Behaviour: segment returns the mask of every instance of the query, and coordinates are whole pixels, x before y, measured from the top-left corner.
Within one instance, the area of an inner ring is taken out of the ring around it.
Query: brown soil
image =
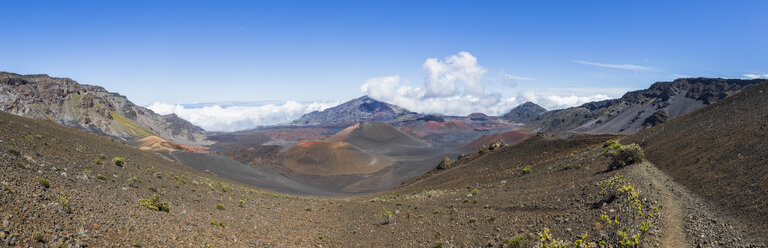
[[[497,134],[485,135],[461,147],[461,151],[474,151],[478,149],[483,146],[488,146],[493,142],[497,140],[501,140],[510,145],[515,145],[520,143],[530,138],[535,136],[537,134],[524,130],[520,129]]]

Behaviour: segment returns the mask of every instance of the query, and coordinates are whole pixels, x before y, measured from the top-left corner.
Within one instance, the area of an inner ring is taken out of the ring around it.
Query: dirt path
[[[661,247],[692,247],[691,243],[688,242],[685,230],[685,209],[683,208],[684,200],[690,196],[678,185],[651,164],[646,162],[637,166],[631,172],[640,178],[647,180],[649,188],[646,190],[651,190],[656,193],[659,198],[662,211],[662,230]]]
[[[688,190],[683,186],[677,183],[649,162],[634,166],[628,171],[628,175],[636,181],[649,197],[659,200],[662,213],[659,246],[664,247],[767,247],[763,237],[746,237],[741,231],[745,227],[736,220],[726,215],[715,206]]]

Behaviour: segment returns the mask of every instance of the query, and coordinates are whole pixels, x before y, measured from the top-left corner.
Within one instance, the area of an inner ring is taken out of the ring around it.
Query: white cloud
[[[481,80],[486,71],[484,68],[477,65],[477,59],[468,52],[461,52],[448,58],[444,61],[441,61],[436,58],[429,58],[423,65],[423,69],[428,73],[425,81],[426,97],[448,97],[456,95],[461,90],[456,87],[458,83],[464,87],[463,91],[467,94],[477,96],[482,96],[485,92]]]
[[[762,75],[762,76],[759,74],[743,74],[744,77],[751,79],[758,79],[762,77],[764,77],[768,78],[768,75]]]
[[[529,102],[529,101],[537,104],[548,110],[561,109],[581,105],[588,102],[605,100],[613,98],[605,94],[599,93],[595,93],[581,92],[582,95],[570,94],[571,95],[564,94],[542,93],[537,93],[533,91],[527,90],[518,92],[518,98],[520,103]]]
[[[416,112],[463,116],[475,112],[480,112],[491,115],[502,115],[519,104],[529,101],[539,104],[548,109],[554,109],[575,106],[591,101],[609,99],[600,89],[583,90],[579,89],[558,89],[553,94],[551,90],[537,93],[533,91],[519,91],[517,97],[504,98],[500,93],[486,93],[481,83],[486,73],[485,69],[477,64],[477,58],[466,52],[462,52],[450,57],[443,62],[433,58],[427,59],[423,67],[428,74],[422,88],[403,84],[399,75],[379,77],[368,79],[360,88],[363,93],[375,99],[395,104]],[[529,78],[518,78],[502,72],[501,81],[532,80]],[[567,94],[561,92],[576,92]]]
[[[633,70],[638,71],[647,71],[652,70],[650,69],[652,68],[643,66],[628,64],[612,64],[598,63],[579,60],[575,60],[572,62],[588,65],[601,67],[617,69]]]
[[[248,129],[263,125],[270,125],[287,123],[296,119],[303,114],[313,111],[319,111],[337,105],[338,103],[317,102],[305,104],[293,101],[287,101],[283,105],[269,104],[257,106],[222,106],[218,104],[213,104],[205,106],[187,107],[180,104],[171,104],[156,102],[149,106],[148,108],[159,114],[166,114],[175,113],[182,118],[209,131],[235,131]]]

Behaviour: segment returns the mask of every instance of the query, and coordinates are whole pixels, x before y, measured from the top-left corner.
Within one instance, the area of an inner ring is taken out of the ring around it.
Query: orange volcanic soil
[[[293,172],[310,175],[323,176],[362,174],[372,173],[391,165],[393,160],[385,156],[368,153],[346,142],[340,141],[333,142],[317,141],[304,141],[282,152],[283,166]]]

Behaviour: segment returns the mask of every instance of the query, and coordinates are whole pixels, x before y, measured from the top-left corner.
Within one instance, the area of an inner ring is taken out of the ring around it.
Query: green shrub
[[[520,248],[535,247],[537,243],[537,237],[531,234],[526,234],[524,235],[518,235],[514,237],[511,239],[504,239],[502,242],[502,247],[511,248]]]
[[[98,174],[97,173],[96,178],[101,180],[106,181],[107,179],[106,177],[100,174]]]
[[[155,195],[151,197],[146,199],[140,199],[140,205],[148,208],[153,210],[160,211],[169,212],[169,208],[167,203],[165,203],[161,202],[159,196]]]
[[[221,210],[225,210],[225,206],[222,204],[217,204],[215,207],[216,209]]]
[[[532,168],[532,166],[528,165],[530,166],[526,166],[522,169],[521,173],[522,171],[522,174],[527,174],[531,172]]]
[[[8,148],[7,151],[7,153],[18,156],[21,154],[20,151],[14,148]]]
[[[392,216],[393,218],[392,212],[386,209],[383,209],[378,215],[381,219],[381,220],[380,224],[385,225],[390,224],[392,221]]]
[[[603,144],[604,155],[611,159],[611,169],[619,169],[633,164],[640,163],[644,162],[644,154],[643,150],[640,146],[636,144],[622,145],[612,139]]]
[[[50,183],[48,179],[44,178],[40,178],[39,180],[38,178],[38,183],[45,188],[50,188]]]
[[[38,242],[42,243],[45,242],[45,238],[43,234],[39,232],[35,232],[33,235],[33,239]]]
[[[65,193],[64,192],[60,192],[59,195],[59,199],[60,205],[64,208],[65,212],[70,213],[71,213],[72,210],[69,204],[69,200]]]
[[[224,222],[221,222],[211,221],[210,224],[211,225],[223,227],[224,227],[226,226],[222,223]]]
[[[116,157],[112,159],[113,163],[117,166],[121,166],[120,167],[124,166],[125,163],[124,158],[120,157]]]
[[[136,183],[140,182],[137,177],[133,177],[129,179],[128,178],[128,183],[130,187],[137,187]]]

